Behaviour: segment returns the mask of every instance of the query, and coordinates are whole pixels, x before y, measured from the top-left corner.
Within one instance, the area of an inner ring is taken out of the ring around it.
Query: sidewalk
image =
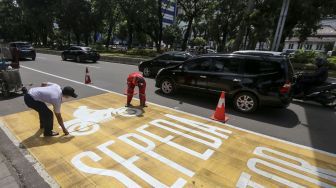
[[[40,172],[39,173],[36,171],[40,171],[38,164],[35,160],[27,158],[28,154],[23,153],[19,147],[19,143],[13,143],[9,137],[13,137],[4,133],[4,126],[0,120],[0,187],[3,188],[33,187],[40,188],[46,188],[51,186],[46,182],[47,177],[41,177]]]
[[[6,164],[8,163],[2,153],[0,153],[0,187],[3,188],[19,188],[20,186],[19,187],[20,182],[16,180],[15,174],[12,172],[13,173],[9,172],[13,170],[8,167],[10,165]],[[13,176],[12,173],[14,174]]]

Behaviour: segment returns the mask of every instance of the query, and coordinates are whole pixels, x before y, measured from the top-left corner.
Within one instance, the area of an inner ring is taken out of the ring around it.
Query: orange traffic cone
[[[211,119],[213,119],[217,121],[220,121],[225,123],[229,119],[225,114],[225,93],[226,92],[222,91],[217,107],[215,112],[211,117]]]
[[[91,79],[89,73],[88,67],[86,67],[85,80],[85,84],[91,84]]]

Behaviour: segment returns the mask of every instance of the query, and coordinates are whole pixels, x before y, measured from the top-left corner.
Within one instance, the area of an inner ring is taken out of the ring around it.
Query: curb
[[[124,57],[114,57],[102,56],[101,55],[100,60],[103,61],[114,63],[125,64],[129,65],[133,65],[137,66],[141,61],[145,61],[149,59],[138,58]],[[60,51],[50,50],[40,49],[36,49],[37,54],[38,53],[54,55],[58,55],[60,56],[62,52]]]

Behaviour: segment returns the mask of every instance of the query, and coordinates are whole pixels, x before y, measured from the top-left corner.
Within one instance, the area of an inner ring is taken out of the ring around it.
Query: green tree
[[[22,13],[21,9],[17,3],[13,0],[4,0],[0,1],[0,19],[1,17],[0,26],[0,39],[4,39],[6,41],[17,40],[25,37],[22,31],[24,31],[24,26],[22,18]]]
[[[193,23],[195,19],[195,18],[199,18],[203,16],[206,9],[207,10],[208,9],[212,2],[211,0],[179,0],[178,2],[181,7],[182,8],[184,13],[183,16],[183,20],[187,22],[187,26],[185,34],[183,39],[182,46],[182,50],[186,50],[188,40],[189,40],[192,29]]]
[[[162,38],[164,43],[168,45],[174,46],[176,43],[181,41],[182,39],[182,32],[178,25],[175,24],[175,25],[168,26],[163,29],[163,38]]]

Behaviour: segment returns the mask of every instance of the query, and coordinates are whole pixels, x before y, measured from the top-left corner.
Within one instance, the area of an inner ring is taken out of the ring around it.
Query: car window
[[[155,59],[158,60],[172,60],[172,58],[169,54],[166,54],[162,55]]]
[[[231,58],[229,59],[222,59],[223,62],[224,60],[224,65],[223,72],[228,73],[239,73],[242,62],[242,60],[241,59]]]
[[[76,50],[75,47],[71,47],[67,50]]]
[[[184,66],[184,70],[187,71],[210,71],[211,69],[212,60],[209,58],[204,58],[200,59],[196,59],[185,64]]]
[[[184,61],[188,59],[188,56],[184,55],[175,55],[173,58],[174,61]]]
[[[85,51],[91,51],[93,50],[89,47],[82,47],[81,49]]]
[[[27,42],[23,43],[19,43],[15,44],[18,46],[16,47],[23,48],[29,48],[33,46],[29,43],[25,43]]]
[[[213,60],[213,64],[212,71],[215,72],[223,72],[224,68],[225,59],[221,58],[214,58]]]
[[[264,74],[277,73],[281,71],[281,67],[280,63],[273,61],[269,61],[261,60],[263,61],[253,60],[247,60],[245,63],[245,73],[250,74]]]

